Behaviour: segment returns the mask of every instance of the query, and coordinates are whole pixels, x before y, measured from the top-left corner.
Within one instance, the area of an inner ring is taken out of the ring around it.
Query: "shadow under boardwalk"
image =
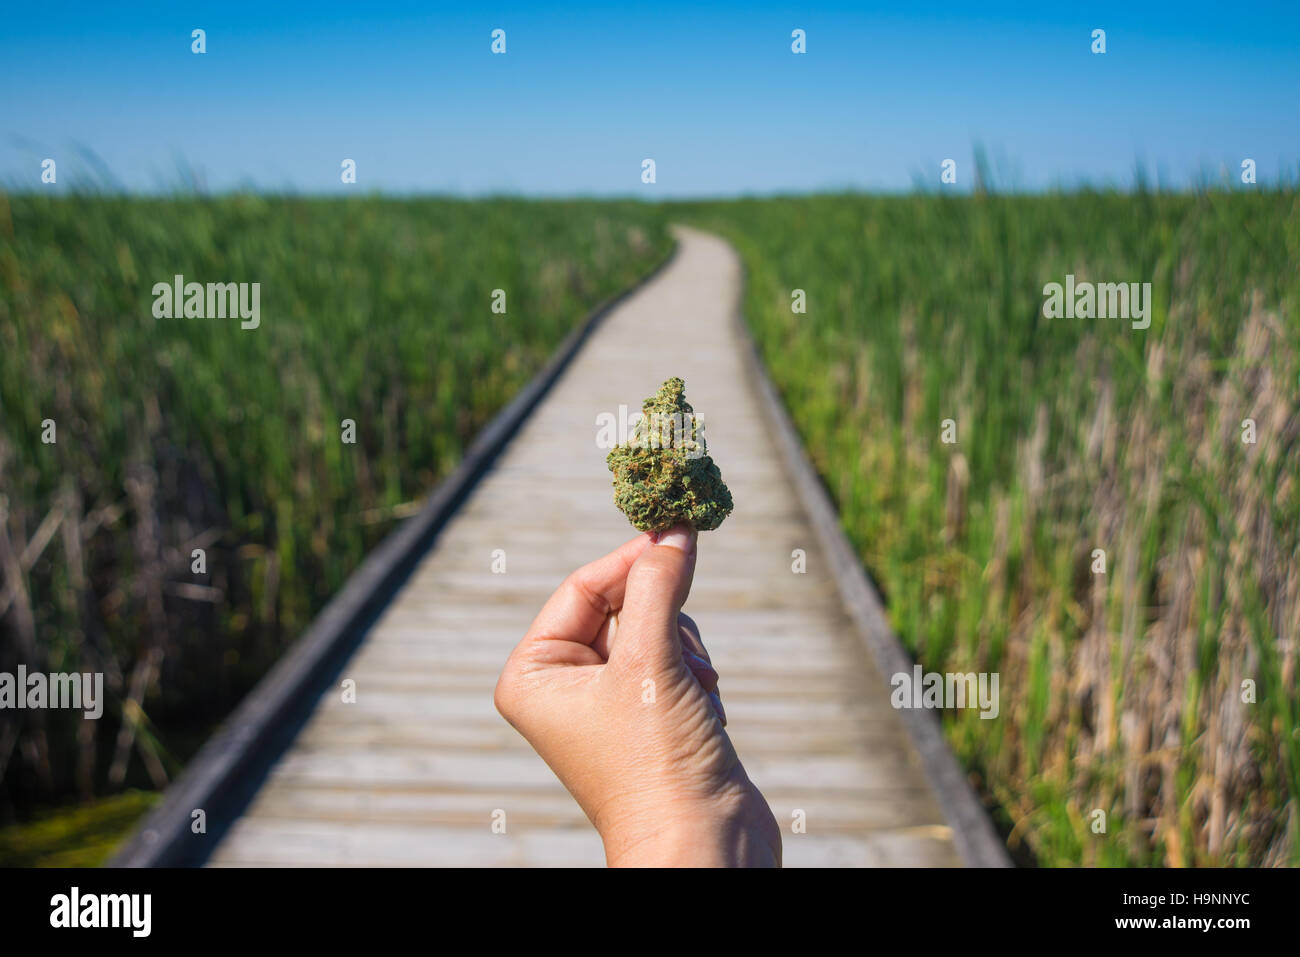
[[[770,434],[736,327],[742,272],[735,252],[718,237],[682,229],[678,254],[669,267],[608,315],[463,506],[375,625],[300,734],[212,855],[209,865],[603,865],[602,843],[580,809],[530,747],[495,711],[492,692],[501,666],[544,601],[569,572],[636,534],[615,507],[596,425],[599,412],[634,411],[667,377],[684,377],[689,400],[707,423],[709,449],[733,492],[736,510],[719,530],[702,535],[693,591],[685,610],[697,620],[718,671],[732,739],[753,781],[765,793],[783,830],[785,865],[955,865],[961,863],[949,828],[885,683],[846,614],[836,583]],[[356,701],[344,704],[340,682],[354,680]],[[806,552],[806,573],[791,570],[796,548]],[[505,834],[491,827],[497,811],[505,811]],[[807,821],[805,833],[791,833],[796,815]]]

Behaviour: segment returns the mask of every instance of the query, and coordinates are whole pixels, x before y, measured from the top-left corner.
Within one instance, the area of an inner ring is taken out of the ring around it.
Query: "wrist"
[[[747,780],[743,788],[697,801],[676,801],[637,813],[620,816],[615,824],[600,829],[609,867],[780,867],[781,844],[779,831],[766,801]]]

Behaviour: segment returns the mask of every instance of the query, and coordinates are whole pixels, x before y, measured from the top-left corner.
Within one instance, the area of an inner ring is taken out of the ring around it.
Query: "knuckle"
[[[608,601],[601,595],[594,591],[584,576],[575,571],[565,578],[560,587],[560,591],[581,597],[587,603],[597,612],[607,616],[611,611]]]
[[[513,724],[518,708],[518,681],[512,660],[508,661],[496,684],[494,691],[494,704],[498,712],[509,722]]]

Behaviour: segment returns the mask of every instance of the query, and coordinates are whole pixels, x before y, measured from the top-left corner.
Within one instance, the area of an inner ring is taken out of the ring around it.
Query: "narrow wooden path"
[[[734,251],[718,237],[681,229],[678,254],[669,266],[608,316],[447,527],[385,612],[210,860],[212,865],[603,865],[602,843],[582,812],[530,747],[494,710],[493,691],[500,667],[545,599],[568,572],[636,534],[613,505],[610,478],[596,442],[596,415],[638,405],[671,375],[685,378],[688,399],[707,421],[709,447],[734,495],[737,509],[718,531],[702,535],[694,589],[685,610],[697,620],[718,670],[732,740],[783,828],[785,865],[959,865],[954,838],[899,713],[890,706],[887,686],[847,614],[834,578],[770,432],[737,328],[742,269]],[[792,572],[792,551],[806,552],[806,574]],[[356,703],[343,703],[342,680],[355,681]],[[505,811],[505,834],[492,830],[496,811]],[[806,819],[806,833],[791,833],[797,811]],[[504,574],[492,569],[503,555]]]

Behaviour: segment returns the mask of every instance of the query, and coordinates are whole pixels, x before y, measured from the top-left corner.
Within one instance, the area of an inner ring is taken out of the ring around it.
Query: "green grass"
[[[93,801],[88,804],[42,811],[29,821],[0,828],[0,867],[98,867],[106,863],[116,847],[129,833],[138,819],[154,805],[160,796],[157,792],[131,790]]]
[[[1012,847],[1044,864],[1254,865],[1300,863],[1300,717],[1294,672],[1300,652],[1300,306],[1300,208],[1295,191],[1227,193],[824,197],[693,204],[678,212],[733,239],[748,267],[746,312],[775,381],[905,644],[930,671],[999,671],[1002,715],[990,722],[969,711],[944,715],[948,739],[1007,824]],[[1043,286],[1071,274],[1095,282],[1151,281],[1155,300],[1151,328],[1136,331],[1123,319],[1044,319]],[[1106,550],[1107,574],[1091,574],[1092,549]],[[1242,444],[1240,423],[1256,419],[1258,443]],[[793,289],[807,291],[807,315],[791,312]],[[957,443],[939,441],[944,419],[957,423]],[[1257,684],[1256,703],[1241,702],[1246,678]],[[1106,812],[1105,834],[1091,828],[1097,809]]]
[[[31,624],[15,610],[4,618],[9,650],[34,639],[45,669],[107,672],[108,708],[92,740],[76,740],[77,721],[63,711],[29,719],[0,787],[0,820],[121,786],[107,777],[124,715],[138,727],[125,782],[148,786],[160,771],[174,775],[204,736],[305,626],[394,522],[451,470],[481,427],[512,398],[591,309],[652,270],[672,248],[658,208],[638,203],[277,198],[242,194],[218,199],[0,195],[0,478],[12,551],[22,553],[48,517],[56,531],[21,579]],[[154,318],[152,286],[179,274],[198,282],[260,282],[261,328],[241,331],[238,319]],[[136,676],[151,680],[140,710],[123,705]],[[191,572],[192,548],[206,548],[207,574]],[[356,423],[356,444],[341,441],[343,419]],[[493,289],[506,292],[506,313],[492,312]],[[41,441],[45,419],[56,421],[56,444]],[[156,645],[163,657],[151,675],[147,650]]]

